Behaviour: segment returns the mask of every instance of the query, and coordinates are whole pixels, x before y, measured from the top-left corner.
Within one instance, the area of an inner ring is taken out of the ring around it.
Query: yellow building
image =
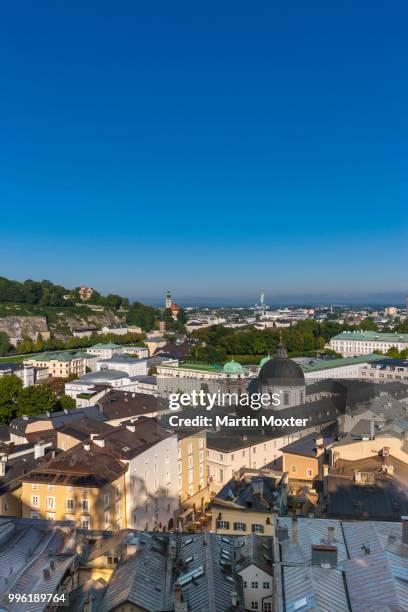
[[[205,432],[198,432],[194,433],[178,431],[178,480],[179,502],[182,509],[192,508],[195,510],[201,510],[209,500],[209,493],[207,483],[206,444],[206,439]]]
[[[326,453],[326,448],[333,444],[334,439],[323,438],[322,434],[314,433],[297,440],[286,446],[280,449],[282,453],[282,470],[288,473],[288,477],[291,484],[297,482],[308,484],[318,480],[323,480],[324,472],[323,464],[328,462],[328,457]]]
[[[52,520],[73,520],[79,528],[88,529],[116,530],[126,527],[126,507],[125,480],[126,464],[114,458],[111,452],[93,443],[79,444],[40,465],[22,478],[22,493],[21,498],[23,518],[38,518]]]
[[[242,469],[226,484],[211,502],[210,507],[212,515],[212,531],[226,535],[243,535],[253,533],[260,535],[274,535],[273,519],[273,513],[280,513],[285,510],[287,502],[287,475],[281,472],[262,470],[250,470]]]
[[[50,450],[51,442],[46,443],[39,443],[28,448],[22,447],[9,446],[5,444],[0,444],[0,516],[6,516],[21,517],[22,513],[22,506],[21,501],[22,489],[21,478],[27,471],[35,468],[44,459],[44,455],[46,451]]]
[[[28,365],[43,369],[46,368],[48,371],[48,376],[56,378],[67,378],[71,375],[83,376],[86,372],[88,358],[90,356],[80,352],[72,353],[65,351],[58,353],[43,353],[25,360],[24,361],[24,365]]]

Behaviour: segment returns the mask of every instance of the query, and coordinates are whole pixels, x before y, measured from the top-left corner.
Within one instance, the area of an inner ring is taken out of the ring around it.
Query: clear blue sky
[[[408,288],[407,142],[407,9],[406,2],[350,1],[210,2],[26,2],[3,3],[0,24],[0,274],[13,278],[46,278],[72,287],[82,283],[136,297],[157,296],[170,287],[176,297],[206,296],[256,298],[262,286],[268,296],[346,295],[387,292],[404,293]]]

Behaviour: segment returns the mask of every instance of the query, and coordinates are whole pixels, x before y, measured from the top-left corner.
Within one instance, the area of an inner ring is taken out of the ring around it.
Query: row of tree
[[[293,356],[304,354],[311,354],[322,351],[326,343],[334,336],[342,331],[365,330],[372,325],[370,320],[363,321],[360,325],[356,326],[330,321],[321,322],[312,320],[307,320],[294,323],[290,328],[271,328],[263,330],[257,330],[252,328],[242,329],[228,328],[218,325],[192,332],[192,338],[195,342],[191,355],[196,360],[214,363],[225,361],[231,355],[259,356],[275,353],[281,336],[289,352]]]
[[[64,395],[59,396],[55,391],[51,385],[45,384],[23,388],[22,382],[20,378],[14,375],[8,375],[0,378],[0,422],[4,424],[9,424],[12,419],[16,417],[26,415],[31,416],[64,409],[70,410],[75,407],[75,402],[71,397]]]
[[[4,332],[0,332],[0,354],[4,355],[11,354],[21,355],[25,354],[56,350],[69,350],[85,348],[98,343],[106,343],[113,342],[117,344],[124,345],[133,344],[143,346],[144,335],[128,333],[123,335],[107,334],[99,335],[95,332],[89,337],[79,337],[71,336],[65,341],[53,337],[45,341],[41,337],[34,341],[27,337],[15,347],[10,344],[8,336]]]

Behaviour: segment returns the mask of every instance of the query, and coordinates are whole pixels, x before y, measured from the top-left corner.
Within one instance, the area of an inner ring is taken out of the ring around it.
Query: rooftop
[[[5,595],[12,586],[12,592],[17,594],[32,593],[46,596],[47,593],[56,593],[67,571],[74,565],[75,557],[75,550],[70,545],[70,539],[74,532],[72,523],[22,519],[0,517],[0,566],[1,596]],[[48,604],[35,603],[25,603],[24,608],[30,612],[42,612]],[[20,612],[22,608],[21,601],[7,602],[3,600],[2,604],[11,612]],[[43,574],[46,569],[49,573],[47,577]]]
[[[165,439],[169,438],[171,434],[168,433],[161,424],[154,419],[150,419],[145,417],[139,417],[136,421],[126,422],[117,427],[113,428],[109,431],[101,433],[95,439],[105,441],[105,448],[113,451],[116,456],[121,459],[129,460],[140,454],[152,446]]]
[[[317,456],[316,439],[321,435],[317,432],[304,436],[285,446],[280,449],[283,453],[285,453],[297,455],[314,458]],[[329,445],[334,442],[334,438],[328,437],[322,437],[322,445],[324,449]]]
[[[130,418],[134,416],[147,415],[147,416],[168,410],[168,401],[148,394],[121,391],[112,388],[110,391],[98,400],[98,405],[102,407],[105,416],[107,420],[122,419],[127,417]]]
[[[280,508],[280,494],[285,484],[285,477],[283,473],[276,473],[273,475],[264,475],[256,471],[252,472],[243,470],[242,475],[238,478],[233,478],[229,481],[224,486],[213,499],[211,503],[211,507],[227,507],[247,510],[251,512],[270,512],[275,507]]]
[[[92,346],[88,348],[92,349],[112,349],[121,348],[121,345],[120,345],[113,343],[98,343]]]
[[[399,342],[408,343],[408,334],[403,334],[395,332],[393,333],[384,333],[372,331],[344,331],[337,335],[332,338],[338,340],[361,340],[372,341],[377,340],[380,342]]]
[[[44,462],[23,478],[24,482],[31,482],[50,483],[58,485],[67,485],[85,487],[100,487],[117,479],[127,470],[127,465],[114,458],[111,452],[91,442],[90,450],[86,450],[83,444],[79,444],[49,460]]]
[[[326,612],[354,610],[408,610],[408,585],[407,546],[402,544],[402,526],[399,522],[343,521],[331,519],[319,519],[297,518],[297,536],[293,538],[293,521],[286,517],[278,517],[279,529],[287,530],[287,536],[282,534],[280,545],[282,559],[283,589],[286,610],[291,612],[316,609]],[[337,558],[334,566],[324,565],[312,565],[312,545],[334,546],[337,550]]]
[[[67,362],[80,359],[89,359],[89,355],[84,352],[74,352],[65,351],[61,352],[46,352],[31,356],[27,359],[35,361],[52,361]]]
[[[307,363],[301,363],[300,365],[305,373],[324,370],[334,368],[349,366],[356,364],[379,362],[387,362],[393,360],[384,359],[384,355],[370,354],[369,355],[345,358],[331,359],[312,359]]]

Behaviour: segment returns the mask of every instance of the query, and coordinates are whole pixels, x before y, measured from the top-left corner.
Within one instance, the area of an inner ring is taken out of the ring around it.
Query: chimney
[[[6,475],[7,457],[5,454],[2,454],[0,458],[0,477],[4,477]]]
[[[91,433],[90,436],[90,440],[93,441],[94,441],[95,437],[96,437],[100,434],[96,433]]]
[[[180,585],[176,584],[174,588],[174,592],[175,600],[176,603],[181,603],[182,601],[182,590]]]
[[[318,434],[315,439],[315,443],[317,448],[322,447],[323,447],[324,443],[323,436],[320,434]]]
[[[231,603],[233,608],[237,608],[238,606],[238,595],[236,591],[232,591],[234,592],[231,592]]]
[[[297,544],[298,540],[298,521],[296,516],[293,516],[292,521],[292,544]]]
[[[408,546],[408,516],[404,515],[406,516],[401,516],[402,526],[402,543]]]
[[[105,445],[105,439],[96,439],[95,438],[94,443],[97,445],[103,448]]]
[[[48,568],[44,568],[43,571],[43,576],[45,579],[50,578],[50,569]]]
[[[45,445],[43,442],[39,442],[34,445],[34,459],[39,459],[39,458],[44,456],[45,452]]]
[[[335,533],[335,527],[329,525],[328,528],[327,544],[331,544],[333,543],[335,539],[334,535]]]
[[[321,544],[317,545],[312,545],[312,565],[324,566],[328,566],[333,567],[337,566],[337,547],[332,545],[327,544]]]
[[[91,447],[90,443],[89,442],[85,442],[83,445],[83,449],[86,451],[90,451]]]
[[[370,423],[370,439],[374,440],[375,438],[375,424],[373,420],[371,420]]]
[[[129,425],[126,426],[126,427],[129,431],[134,432],[135,432],[136,428],[137,427],[133,424]]]

